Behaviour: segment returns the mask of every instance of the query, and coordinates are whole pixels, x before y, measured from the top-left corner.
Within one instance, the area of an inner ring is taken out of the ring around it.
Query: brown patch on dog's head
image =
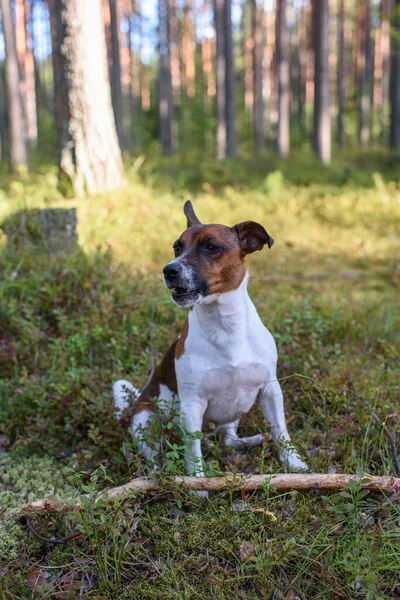
[[[174,244],[175,259],[164,268],[164,277],[166,285],[172,290],[172,299],[181,306],[190,306],[213,294],[220,294],[237,289],[243,280],[246,270],[244,263],[244,259],[247,254],[260,250],[267,244],[270,249],[274,242],[267,232],[260,224],[250,221],[237,224],[233,227],[217,224],[202,225],[196,215],[189,200],[183,208],[188,221],[188,227]]]
[[[245,268],[242,261],[240,247],[236,233],[232,228],[222,225],[210,224],[212,225],[196,225],[192,226],[184,232],[174,246],[176,258],[184,255],[183,259],[187,266],[191,268],[195,276],[207,290],[207,295],[226,292],[238,288],[245,274]]]

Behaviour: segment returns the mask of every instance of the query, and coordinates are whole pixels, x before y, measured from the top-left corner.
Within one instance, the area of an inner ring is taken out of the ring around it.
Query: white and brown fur
[[[204,476],[200,441],[189,434],[202,430],[206,423],[213,421],[224,434],[224,444],[237,449],[261,445],[265,437],[261,434],[238,438],[237,431],[242,414],[250,411],[255,402],[259,401],[264,418],[270,423],[270,433],[278,448],[280,459],[288,470],[308,469],[291,443],[285,420],[282,391],[276,375],[277,351],[273,337],[263,324],[247,292],[248,275],[244,263],[247,254],[272,246],[273,240],[260,224],[250,221],[231,227],[216,224],[204,225],[199,222],[189,201],[184,206],[188,226],[174,245],[175,257],[164,269],[164,282],[172,292],[172,299],[178,306],[191,307],[181,335],[174,342],[140,394],[128,381],[117,381],[112,388],[117,408],[121,410],[127,406],[129,395],[136,395],[132,425],[140,450],[147,459],[154,461],[157,453],[157,445],[152,450],[143,439],[143,432],[149,425],[156,408],[153,398],[158,397],[166,412],[173,406],[180,412],[183,426],[188,433],[186,445],[186,472]]]

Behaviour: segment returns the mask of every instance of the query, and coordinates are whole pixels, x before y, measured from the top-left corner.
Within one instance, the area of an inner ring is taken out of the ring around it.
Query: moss
[[[65,482],[62,469],[52,460],[35,456],[23,458],[7,454],[0,458],[0,505],[3,512],[0,518],[0,558],[11,560],[17,558],[20,542],[26,535],[16,522],[15,518],[17,510],[21,505],[55,493],[65,487]]]

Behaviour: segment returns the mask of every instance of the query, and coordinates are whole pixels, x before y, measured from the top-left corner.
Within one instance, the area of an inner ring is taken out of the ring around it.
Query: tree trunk
[[[370,140],[371,99],[371,89],[373,68],[372,64],[373,60],[372,49],[371,22],[371,0],[364,0],[360,9],[362,10],[360,28],[361,39],[360,44],[359,64],[360,68],[359,77],[359,141],[360,145],[368,144]]]
[[[330,113],[331,107],[330,77],[329,68],[329,0],[314,0],[313,7],[314,37],[315,62],[314,79],[314,120],[313,143],[314,151],[317,157],[324,163],[329,163],[331,159],[331,117]]]
[[[306,119],[307,77],[307,12],[305,7],[302,6],[299,17],[299,55],[300,53],[299,61],[300,65],[299,78],[299,121],[301,137],[301,141],[303,141],[306,134]]]
[[[244,66],[245,70],[244,74],[245,108],[254,120],[254,117],[254,51],[255,42],[254,38],[253,15],[253,4],[254,0],[251,0],[249,7],[251,9],[248,13],[246,3],[243,7],[241,23],[240,27],[241,31],[241,42],[242,54],[244,58]],[[250,17],[250,29],[248,26],[248,14]]]
[[[195,47],[193,26],[192,5],[192,0],[186,0],[184,8],[184,24],[183,45],[183,49],[185,57],[185,75],[187,95],[189,98],[193,98],[195,94]]]
[[[276,37],[276,54],[277,68],[278,90],[278,120],[277,143],[277,150],[280,156],[287,156],[290,146],[290,120],[289,109],[290,103],[289,92],[289,73],[288,50],[288,40],[286,16],[287,12],[287,0],[277,0]]]
[[[132,43],[132,37],[137,34],[133,25],[138,19],[137,9],[135,0],[131,0],[127,3],[130,4],[130,11],[127,18],[128,23],[126,44],[127,44],[129,54],[128,58],[129,62],[129,87],[128,91],[129,103],[129,118],[130,140],[131,149],[137,149],[139,144],[138,108],[140,91],[139,80],[139,69],[138,71],[136,56],[133,50]]]
[[[252,26],[253,48],[253,123],[255,138],[255,147],[257,152],[261,151],[264,147],[265,141],[264,116],[263,81],[263,41],[262,14],[258,11],[257,0],[252,0]]]
[[[27,140],[31,146],[35,146],[37,142],[37,123],[34,62],[32,38],[31,32],[33,27],[27,25],[32,25],[31,6],[31,0],[17,0],[15,4],[16,18],[16,41],[21,81],[22,98],[24,107],[26,134]]]
[[[344,0],[340,0],[339,4],[338,23],[338,28],[337,32],[338,34],[337,44],[338,48],[337,67],[337,95],[338,93],[337,102],[338,106],[337,119],[337,141],[339,146],[342,147],[344,142],[344,124],[343,124],[345,105],[345,33],[344,35],[345,27],[345,15]]]
[[[3,64],[0,67],[0,163],[2,162],[6,145],[6,129],[5,125],[8,120],[6,114],[6,105],[5,96],[4,89],[5,91],[4,79]]]
[[[74,192],[78,196],[88,193],[96,193],[112,189],[122,184],[122,160],[112,110],[109,81],[107,69],[105,33],[102,17],[101,0],[91,0],[90,3],[79,0],[51,0],[53,52],[55,58],[53,62],[56,99],[57,121],[59,125],[59,186],[66,193]]]
[[[170,8],[170,16],[169,20],[170,26],[170,57],[171,63],[170,67],[171,71],[172,99],[172,108],[173,116],[172,120],[173,132],[173,146],[176,147],[177,143],[180,138],[180,134],[184,136],[185,130],[184,123],[182,122],[181,103],[181,83],[180,60],[180,45],[178,9],[177,0],[169,0]]]
[[[159,46],[160,56],[159,85],[159,107],[160,129],[161,146],[164,154],[173,154],[172,131],[172,91],[171,72],[170,49],[169,41],[170,37],[169,26],[169,0],[159,0],[158,4],[159,12]]]
[[[119,32],[120,30],[120,24],[119,3],[115,0],[109,0],[111,40],[111,51],[112,67],[110,75],[111,93],[112,103],[116,128],[120,146],[123,146],[122,108],[121,65],[120,38]]]
[[[224,10],[225,0],[214,0],[214,7],[216,38],[216,107],[217,129],[217,159],[224,159],[226,156],[226,111],[225,107],[226,103],[226,82],[225,45]]]
[[[380,37],[381,69],[380,94],[380,141],[384,142],[386,138],[388,119],[388,109],[390,90],[390,30],[391,0],[382,0],[381,7],[381,33]]]
[[[27,150],[24,126],[25,118],[23,106],[20,74],[16,44],[15,33],[12,16],[12,5],[11,0],[1,0],[3,28],[6,56],[5,64],[6,70],[6,80],[8,103],[10,153],[9,157],[10,167],[12,171],[26,170],[27,166]]]
[[[276,30],[275,24],[276,16],[276,12],[269,5],[268,0],[264,0],[264,10],[263,21],[264,37],[263,78],[263,96],[267,114],[266,118],[267,138],[275,145],[276,138],[277,110],[276,78],[274,75],[276,71],[275,66],[274,54]]]
[[[226,80],[225,78],[226,92],[225,96],[226,104],[226,152],[227,156],[232,157],[236,156],[237,152],[236,123],[236,102],[235,79],[234,62],[233,47],[231,10],[232,6],[232,0],[225,0],[224,13],[225,45]]]
[[[390,101],[391,116],[390,127],[390,144],[392,149],[396,151],[400,151],[400,0],[395,0],[395,12],[393,20],[392,52],[391,61]]]

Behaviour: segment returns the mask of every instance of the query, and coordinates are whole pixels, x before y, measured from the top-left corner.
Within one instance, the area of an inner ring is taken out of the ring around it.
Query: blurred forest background
[[[60,169],[77,191],[98,191],[119,183],[120,150],[126,155],[160,149],[167,155],[195,148],[221,159],[252,150],[259,153],[268,148],[285,157],[291,149],[311,146],[319,159],[327,164],[343,146],[366,147],[379,144],[400,150],[400,0],[166,0],[97,0],[83,3],[76,0],[1,0],[2,34],[0,38],[0,119],[1,157],[15,169],[26,168],[40,157],[59,157]],[[106,146],[112,173],[99,175],[102,146]],[[83,160],[95,147],[100,159]],[[100,68],[104,57],[108,69]],[[71,138],[77,147],[71,153]],[[91,71],[94,85],[88,83]],[[114,142],[114,123],[118,144]]]

